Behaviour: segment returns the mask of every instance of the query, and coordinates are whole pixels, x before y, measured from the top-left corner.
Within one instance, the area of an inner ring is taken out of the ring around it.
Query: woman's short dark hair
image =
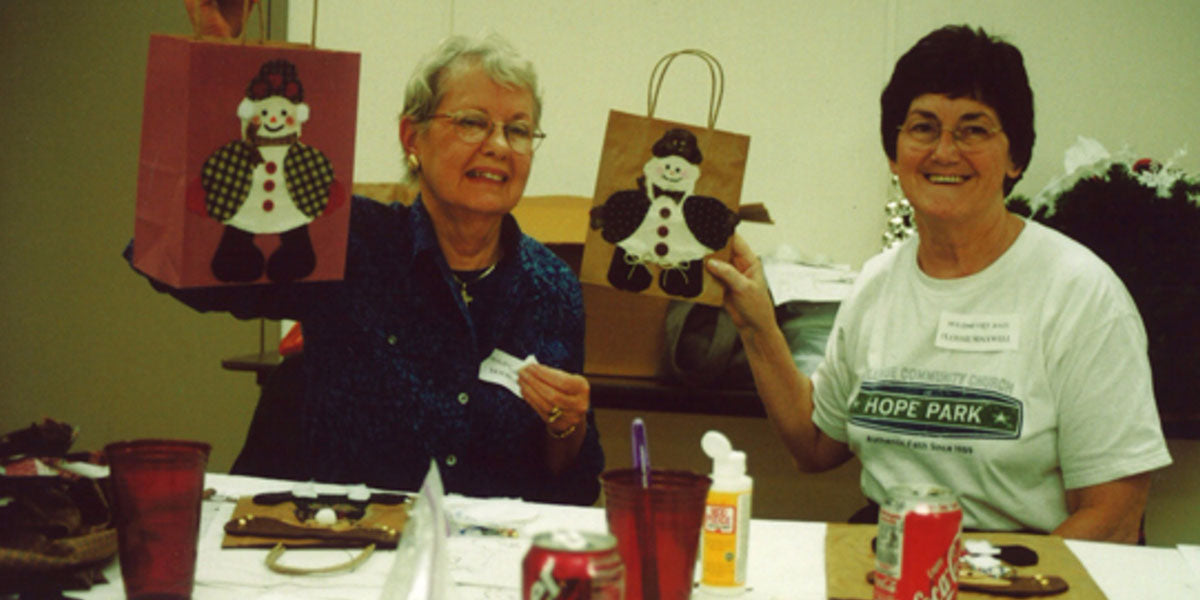
[[[1010,142],[1009,153],[1014,165],[1024,170],[1030,160],[1035,137],[1034,127],[1033,96],[1020,51],[1010,43],[989,35],[981,28],[973,30],[968,25],[942,27],[926,35],[898,60],[890,80],[881,96],[881,131],[884,148],[889,159],[895,162],[898,131],[906,119],[912,101],[925,93],[942,94],[952,98],[967,97],[983,103],[994,109]],[[1020,178],[1005,179],[1004,190],[1006,197]]]

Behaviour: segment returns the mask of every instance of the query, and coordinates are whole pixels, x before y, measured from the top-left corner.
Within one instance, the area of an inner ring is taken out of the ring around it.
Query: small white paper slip
[[[935,342],[935,346],[946,349],[971,352],[992,352],[1017,349],[1019,340],[1019,320],[1016,314],[989,315],[979,314],[961,314],[944,311],[940,316]]]
[[[486,359],[481,362],[479,372],[479,379],[483,381],[493,383],[504,387],[520,398],[521,393],[518,381],[518,371],[526,365],[538,362],[534,355],[530,355],[523,359],[519,359],[497,348]]]

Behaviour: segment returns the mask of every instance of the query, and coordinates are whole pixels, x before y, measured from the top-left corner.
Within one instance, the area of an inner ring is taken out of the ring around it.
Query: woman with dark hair
[[[796,368],[776,322],[759,261],[741,238],[734,238],[732,264],[711,260],[708,267],[728,288],[726,307],[738,328],[767,413],[801,469],[819,472],[858,456],[862,463],[861,488],[873,505],[859,513],[868,516],[893,485],[936,484],[955,491],[964,510],[964,528],[1045,531],[1066,537],[1137,542],[1152,471],[1170,463],[1154,401],[1143,324],[1128,292],[1108,266],[1081,245],[1055,231],[1006,211],[1005,199],[1029,163],[1034,137],[1032,96],[1020,52],[1010,44],[968,27],[950,26],[931,32],[900,58],[881,98],[881,135],[889,165],[913,207],[917,235],[866,262],[850,297],[841,305],[823,361],[810,380]]]

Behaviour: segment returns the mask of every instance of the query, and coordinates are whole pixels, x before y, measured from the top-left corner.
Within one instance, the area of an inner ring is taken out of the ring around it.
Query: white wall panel
[[[744,225],[740,230],[760,252],[783,244],[856,266],[879,249],[889,177],[878,136],[878,97],[896,57],[932,28],[948,23],[978,24],[1016,44],[1024,53],[1035,93],[1038,139],[1027,175],[1015,192],[1031,196],[1062,170],[1062,154],[1079,134],[1097,138],[1113,151],[1127,145],[1138,154],[1165,160],[1186,146],[1200,151],[1200,78],[1196,57],[1200,55],[1200,3],[1187,0],[1144,2],[1069,0],[853,0],[834,2],[806,0],[525,0],[519,1],[321,0],[318,45],[364,52],[356,180],[381,181],[398,179],[400,155],[395,133],[404,82],[418,58],[449,32],[474,34],[491,29],[509,38],[540,70],[546,105],[543,127],[550,135],[538,154],[527,192],[592,195],[607,112],[612,109],[644,114],[649,73],[662,54],[695,46],[714,54],[724,65],[727,88],[717,127],[752,136],[742,202],[765,202],[777,221],[776,226]],[[700,124],[707,113],[708,72],[698,60],[682,57],[670,68],[657,116]],[[311,0],[292,0],[289,17],[291,39],[307,40]],[[1178,163],[1190,172],[1200,171],[1200,161],[1194,153]]]

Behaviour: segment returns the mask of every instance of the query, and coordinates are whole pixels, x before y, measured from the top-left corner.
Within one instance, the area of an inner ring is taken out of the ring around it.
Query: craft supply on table
[[[395,548],[408,518],[409,496],[399,493],[370,492],[364,485],[333,490],[327,489],[319,493],[312,482],[301,482],[288,491],[260,493],[239,498],[231,518],[225,525],[224,548],[256,547],[272,548],[280,544],[293,548],[312,547],[334,548],[363,547],[373,544],[383,548]]]
[[[1007,563],[1013,570],[1012,576],[1004,578],[986,577],[972,571],[964,560],[960,562],[957,600],[992,600],[999,597],[1026,597],[1049,596],[1059,600],[1090,600],[1106,597],[1087,570],[1060,536],[1037,534],[997,532],[965,532],[963,536],[964,546],[976,540],[985,541],[995,548],[1005,548],[1004,554],[1022,562],[1036,557],[1036,564],[1023,566]],[[832,523],[827,526],[824,544],[825,552],[826,596],[830,598],[850,598],[861,600],[872,598],[875,571],[872,542],[879,528],[873,525],[865,525]]]
[[[701,577],[700,586],[703,591],[723,595],[734,595],[742,593],[746,586],[749,533],[753,480],[746,473],[746,456],[744,452],[733,450],[730,442],[721,432],[709,430],[701,439],[702,449],[713,460],[712,485],[707,496],[700,552]]]

